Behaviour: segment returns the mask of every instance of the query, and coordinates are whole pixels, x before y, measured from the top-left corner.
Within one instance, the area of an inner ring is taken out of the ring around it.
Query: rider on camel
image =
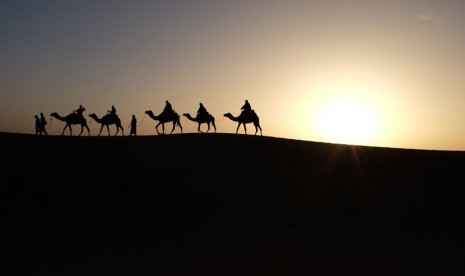
[[[173,111],[171,103],[167,100],[165,102],[165,106],[163,110],[163,113],[167,115],[172,113],[175,111]]]
[[[208,115],[209,114],[205,107],[204,107],[202,103],[200,103],[199,106],[199,108],[197,112],[197,118],[206,118]]]
[[[116,110],[113,104],[111,107],[111,110],[107,110],[108,113],[112,115],[116,115]]]
[[[79,105],[79,108],[73,111],[76,115],[81,116],[82,116],[82,115],[85,110],[85,108],[81,105]]]
[[[250,104],[249,104],[248,100],[245,100],[245,104],[241,107],[241,110],[244,110],[241,112],[241,116],[243,113],[243,115],[247,115],[251,113],[252,109]]]

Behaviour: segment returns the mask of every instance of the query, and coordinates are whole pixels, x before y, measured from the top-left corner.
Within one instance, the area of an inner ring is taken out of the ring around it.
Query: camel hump
[[[165,110],[167,111],[163,111],[159,116],[163,116],[165,118],[169,118],[173,116],[178,116],[178,114],[173,110]]]
[[[243,110],[240,115],[242,117],[247,118],[251,118],[256,117],[256,114],[254,110],[252,109],[250,110]]]
[[[117,119],[119,118],[117,114],[113,114],[109,113],[109,114],[104,115],[104,118],[108,120],[109,119]]]

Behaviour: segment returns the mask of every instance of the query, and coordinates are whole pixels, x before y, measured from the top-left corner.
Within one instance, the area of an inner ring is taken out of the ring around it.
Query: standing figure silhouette
[[[137,120],[135,116],[136,115],[132,115],[132,117],[130,127],[130,134],[128,135],[133,136],[131,135],[137,136],[137,132],[136,127],[137,129]]]
[[[35,117],[35,133],[39,135],[42,135],[42,130],[41,123],[40,119],[38,115],[33,116]]]
[[[41,111],[40,116],[40,122],[41,130],[45,135],[49,135],[48,134],[46,130],[46,127],[45,127],[47,124],[47,122],[43,113]]]

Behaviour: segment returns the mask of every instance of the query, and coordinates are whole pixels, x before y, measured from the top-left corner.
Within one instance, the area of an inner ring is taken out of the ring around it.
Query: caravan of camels
[[[180,120],[180,116],[177,112],[173,110],[170,102],[166,100],[164,110],[157,115],[151,110],[145,111],[145,114],[158,123],[154,126],[157,134],[165,134],[165,123],[172,123],[172,127],[169,134],[173,133],[177,126],[183,133],[183,129]],[[66,123],[61,134],[63,136],[68,128],[71,136],[73,135],[72,129],[72,125],[80,125],[81,129],[79,135],[80,136],[86,131],[90,137],[90,131],[86,119],[83,114],[85,109],[81,104],[79,108],[65,116],[61,116],[56,111],[50,114],[51,117]],[[225,117],[237,123],[236,134],[238,133],[242,124],[245,134],[247,134],[246,124],[252,123],[255,128],[255,136],[259,131],[262,136],[262,129],[259,123],[259,117],[251,107],[248,101],[246,100],[241,112],[237,117],[228,112],[223,115]],[[99,137],[105,127],[110,137],[110,126],[115,125],[116,129],[115,137],[121,130],[121,135],[124,136],[124,128],[114,106],[107,113],[101,117],[94,113],[88,115],[91,119],[100,124]],[[202,124],[207,124],[206,134],[211,130],[211,125],[216,133],[215,117],[208,112],[201,102],[195,118],[189,113],[181,114],[191,121],[197,123],[197,129],[198,133],[202,133],[201,128]],[[137,121],[133,114],[130,126],[130,135],[136,135]],[[46,133],[44,124],[36,120],[36,134]],[[161,131],[158,129],[161,125]]]

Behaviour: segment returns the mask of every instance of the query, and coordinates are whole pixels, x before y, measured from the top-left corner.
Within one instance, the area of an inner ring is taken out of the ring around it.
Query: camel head
[[[64,120],[64,118],[60,116],[57,112],[54,112],[49,115],[52,117],[60,120]]]
[[[154,113],[150,110],[146,110],[148,111],[145,111],[145,114],[149,115]]]
[[[227,112],[229,113],[225,113],[224,116],[225,117],[233,117],[231,113]]]

